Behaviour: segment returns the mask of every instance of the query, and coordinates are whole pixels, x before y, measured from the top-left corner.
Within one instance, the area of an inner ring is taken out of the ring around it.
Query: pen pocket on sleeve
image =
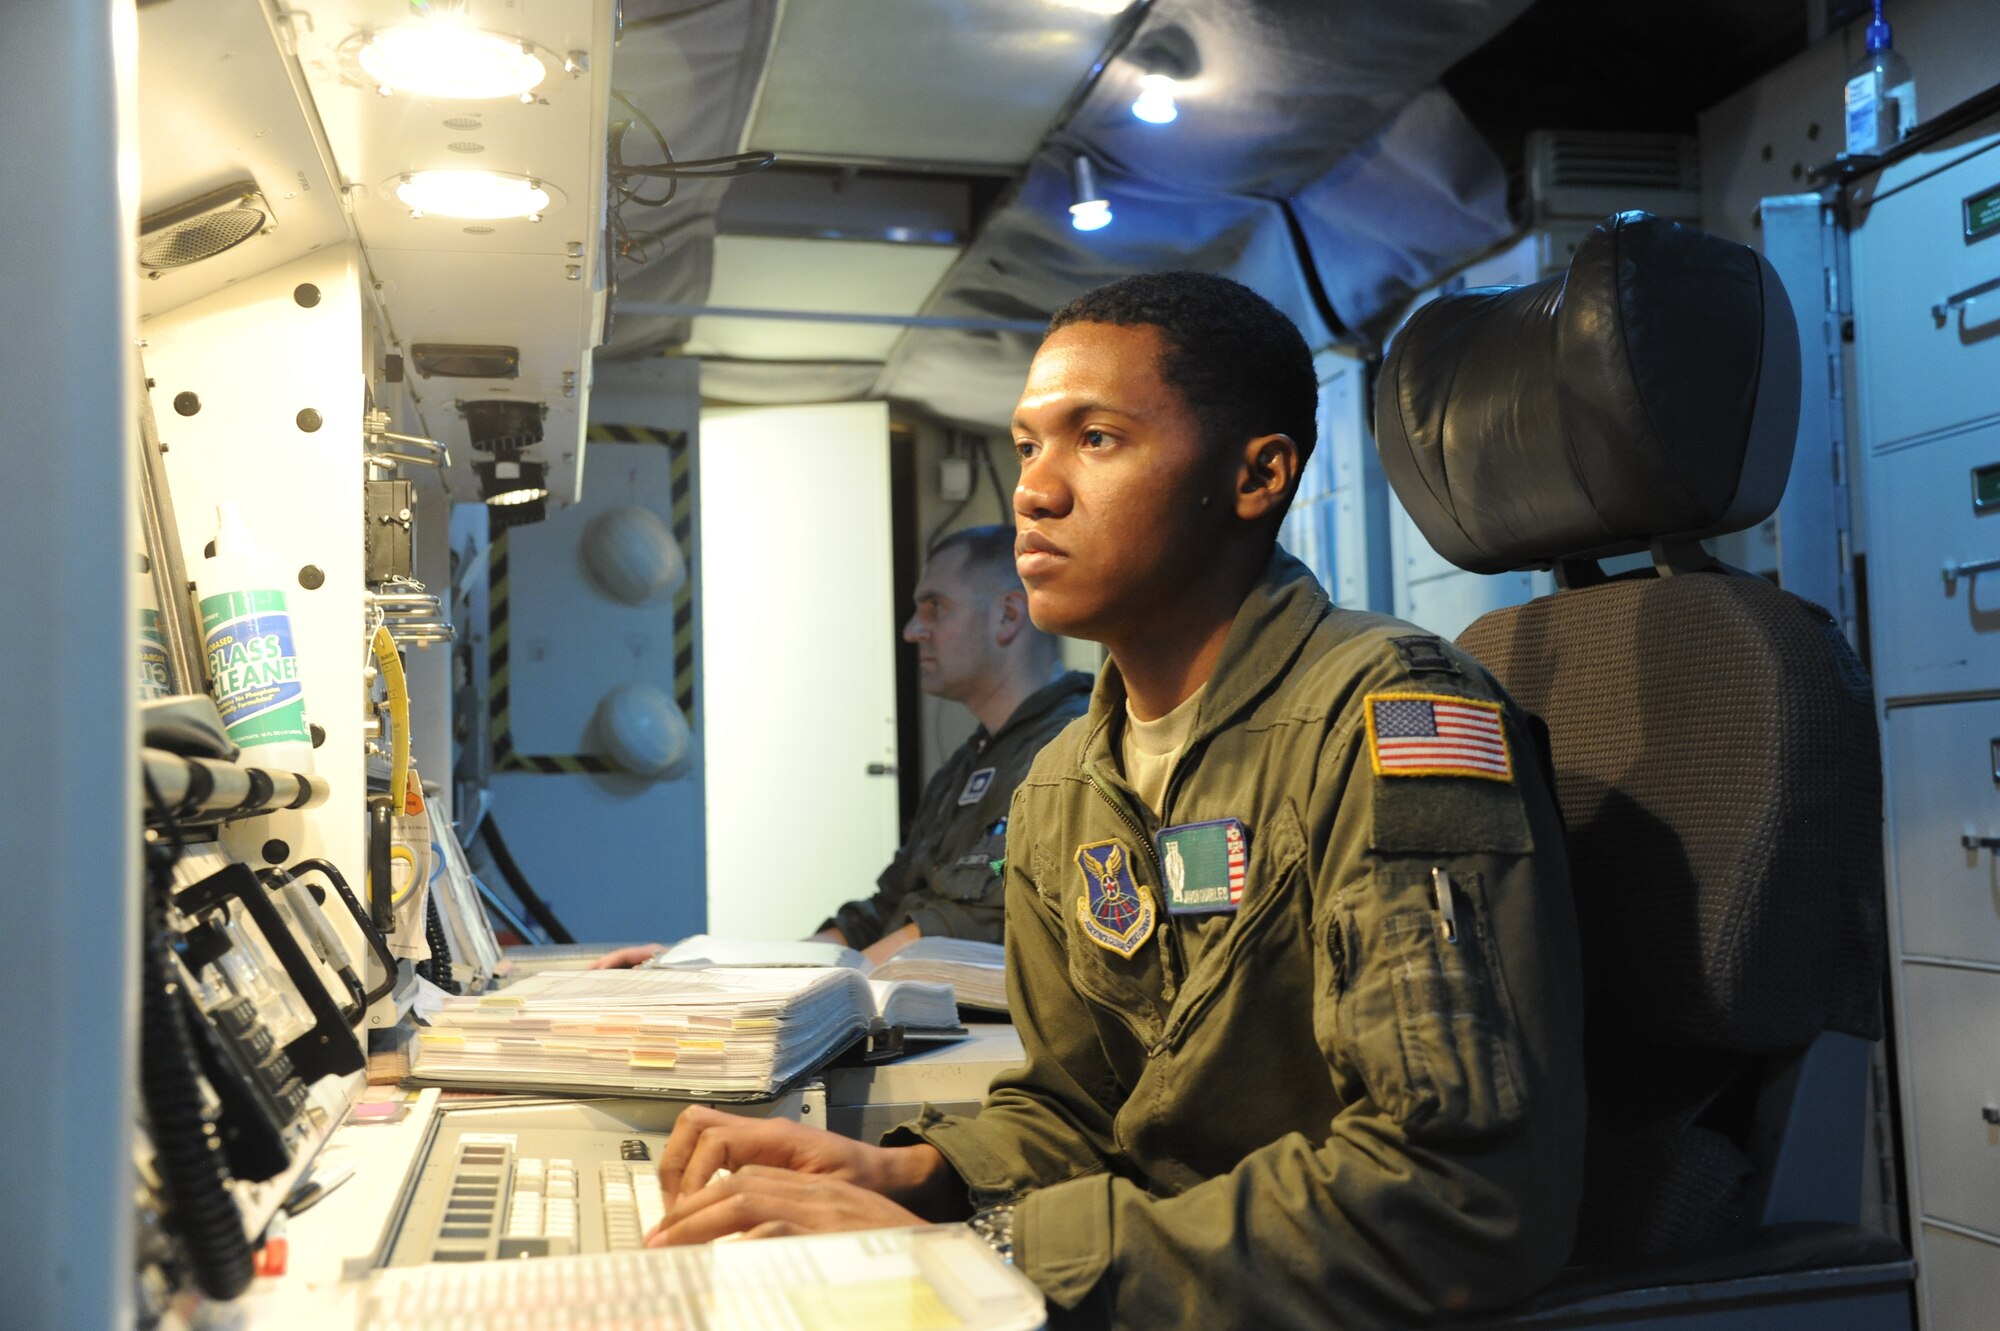
[[[1378,908],[1355,911],[1343,921],[1349,965],[1342,1003],[1346,1038],[1372,1097],[1414,1138],[1442,1139],[1495,1132],[1521,1121],[1525,1098],[1518,1072],[1520,1062],[1510,1010],[1487,936],[1478,874],[1452,874],[1443,904],[1428,867],[1420,872],[1391,871]]]

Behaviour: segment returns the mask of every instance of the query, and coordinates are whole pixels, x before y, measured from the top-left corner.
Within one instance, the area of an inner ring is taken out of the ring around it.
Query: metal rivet
[[[321,302],[321,292],[316,285],[309,283],[302,283],[294,289],[293,298],[298,305],[303,308],[313,308]]]
[[[301,586],[308,590],[317,590],[325,584],[325,573],[317,566],[309,564],[301,568],[298,574],[298,580]]]
[[[321,416],[315,409],[307,408],[297,413],[295,418],[297,426],[301,431],[310,433],[319,430],[324,422]]]
[[[202,405],[197,395],[191,391],[184,391],[177,394],[173,400],[173,407],[178,414],[184,417],[192,417],[200,411]]]

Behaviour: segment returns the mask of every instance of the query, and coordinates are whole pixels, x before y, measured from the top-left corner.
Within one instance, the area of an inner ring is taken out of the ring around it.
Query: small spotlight
[[[1138,95],[1131,105],[1132,115],[1144,122],[1160,125],[1172,123],[1178,118],[1177,97],[1185,85],[1200,75],[1202,62],[1196,45],[1186,29],[1177,25],[1169,25],[1152,32],[1125,55],[1125,64],[1138,74]]]
[[[438,169],[412,172],[398,178],[393,188],[397,198],[416,216],[427,215],[470,220],[524,219],[537,222],[553,202],[549,191],[539,179],[489,171],[458,169]]]
[[[492,459],[474,461],[473,469],[479,481],[482,497],[490,512],[490,519],[495,529],[537,522],[546,517],[549,492],[546,482],[546,469],[544,463],[522,460],[515,456],[497,456]]]
[[[1147,123],[1165,125],[1177,119],[1178,112],[1175,97],[1178,82],[1167,74],[1149,73],[1141,76],[1139,81],[1141,91],[1130,107],[1134,116]]]
[[[355,57],[379,92],[398,91],[422,96],[455,100],[486,100],[518,96],[527,101],[534,100],[531,91],[546,79],[547,69],[530,44],[495,33],[478,30],[448,19],[438,19],[367,34]]]
[[[1080,154],[1073,159],[1071,170],[1073,201],[1069,208],[1073,227],[1080,231],[1095,231],[1108,226],[1114,218],[1109,203],[1098,188],[1093,165],[1086,156]]]

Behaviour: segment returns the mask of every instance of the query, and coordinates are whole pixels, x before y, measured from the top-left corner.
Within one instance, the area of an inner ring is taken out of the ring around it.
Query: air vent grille
[[[1597,217],[1630,208],[1641,208],[1669,217],[1692,218],[1698,215],[1700,182],[1697,143],[1692,136],[1677,135],[1536,131],[1528,136],[1526,147],[1530,194],[1537,216]]]
[[[155,273],[187,266],[224,252],[272,228],[276,224],[267,203],[252,181],[244,180],[155,213],[142,220],[139,253],[140,268]]]

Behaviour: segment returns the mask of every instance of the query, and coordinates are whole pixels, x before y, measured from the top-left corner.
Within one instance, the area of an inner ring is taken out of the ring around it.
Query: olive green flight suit
[[[1008,995],[1028,1061],[999,1079],[976,1117],[925,1114],[887,1139],[933,1143],[963,1178],[975,1206],[1015,1200],[1015,1261],[1050,1297],[1053,1325],[1110,1323],[1119,1327],[1380,1328],[1509,1303],[1545,1283],[1570,1253],[1580,1188],[1584,1121],[1578,967],[1562,829],[1527,718],[1469,656],[1399,621],[1333,609],[1309,571],[1280,551],[1239,610],[1156,819],[1123,784],[1116,755],[1123,684],[1107,665],[1088,712],[1045,749],[1013,799],[1006,876]],[[1377,775],[1368,698],[1387,692],[1501,702],[1510,780],[1451,775]],[[1162,827],[1239,819],[1248,841],[1239,909],[1169,915],[1155,836]],[[1158,922],[1128,959],[1089,937],[1085,851],[1101,872],[1109,841],[1151,898]],[[1447,873],[1448,930],[1435,869]]]
[[[1003,878],[993,866],[1004,858],[1006,820],[1013,792],[1043,746],[1085,710],[1090,690],[1090,676],[1068,671],[1024,699],[997,731],[990,734],[981,725],[927,782],[907,840],[878,879],[873,896],[846,904],[819,927],[838,925],[851,948],[865,948],[907,923],[916,922],[922,934],[1000,943],[1003,923]]]

